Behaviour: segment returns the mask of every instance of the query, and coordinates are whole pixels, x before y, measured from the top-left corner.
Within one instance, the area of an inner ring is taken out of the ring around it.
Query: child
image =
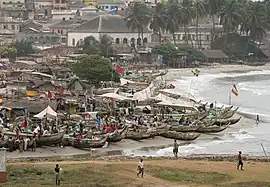
[[[61,169],[57,163],[56,165],[55,171],[56,177],[56,185],[60,185],[60,171]]]
[[[138,167],[139,173],[138,171],[137,175],[138,177],[140,173],[142,178],[144,174],[144,166],[143,159],[141,159],[138,165]]]

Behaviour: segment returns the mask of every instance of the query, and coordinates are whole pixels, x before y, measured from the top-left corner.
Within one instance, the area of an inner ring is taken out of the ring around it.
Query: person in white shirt
[[[141,177],[143,177],[144,173],[144,166],[143,159],[140,159],[140,163],[139,161],[138,166],[139,173],[138,171],[137,175],[138,177],[141,173]]]
[[[34,130],[34,134],[37,135],[38,135],[38,134],[40,131],[40,126],[37,126]]]

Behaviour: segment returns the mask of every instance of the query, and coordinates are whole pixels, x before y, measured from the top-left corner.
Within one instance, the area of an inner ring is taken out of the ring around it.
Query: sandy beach
[[[135,153],[141,152],[141,157],[146,152],[153,151],[157,151],[164,148],[169,147],[173,144],[173,140],[160,137],[155,137],[154,139],[150,139],[138,141],[128,140],[123,140],[120,142],[111,144],[106,148],[87,150],[81,150],[70,147],[60,148],[62,147],[48,147],[38,148],[36,152],[34,153],[30,151],[21,153],[17,151],[10,153],[9,151],[7,154],[7,159],[25,158],[44,157],[54,157],[82,155],[104,156],[111,155],[125,155],[125,153],[131,156]],[[208,67],[199,68],[201,74],[205,74],[209,73],[213,74],[218,73],[243,73],[251,71],[257,71],[270,70],[270,65],[256,67],[240,65],[217,65]],[[163,77],[167,80],[175,79],[179,79],[183,76],[192,76],[191,69],[170,69],[168,73]],[[226,130],[229,134],[231,131],[235,131],[235,129],[248,128],[254,126],[254,120],[246,118],[242,118],[240,122],[232,126]],[[219,133],[212,138],[217,140],[221,133]],[[199,139],[208,138],[210,137],[202,135]],[[183,145],[190,143],[188,142],[178,142]]]
[[[270,70],[270,64],[267,64],[263,66],[256,66],[238,65],[224,65],[218,64],[220,65],[215,65],[204,67],[196,68],[199,69],[201,74],[208,74],[227,73],[246,73],[252,71],[266,71]],[[168,73],[168,74],[165,75],[165,79],[168,80],[172,79],[170,78],[176,79],[180,78],[182,76],[191,76],[193,75],[191,71],[195,69],[193,68],[184,68],[182,69],[170,69]]]

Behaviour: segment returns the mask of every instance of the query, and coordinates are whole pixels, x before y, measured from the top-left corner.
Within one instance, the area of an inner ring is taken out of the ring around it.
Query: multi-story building
[[[96,17],[87,21],[76,27],[67,32],[67,42],[68,46],[75,46],[79,44],[83,41],[85,37],[92,36],[99,40],[102,35],[107,35],[111,37],[115,45],[116,44],[130,45],[134,44],[136,45],[140,45],[143,43],[147,44],[147,43],[151,42],[151,38],[152,32],[147,28],[144,29],[144,38],[142,39],[138,37],[138,35],[137,31],[133,31],[128,28],[125,21],[121,16],[117,15],[100,15]]]

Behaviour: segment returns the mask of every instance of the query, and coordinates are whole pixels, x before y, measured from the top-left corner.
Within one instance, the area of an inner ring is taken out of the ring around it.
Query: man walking
[[[55,171],[56,177],[56,185],[60,185],[60,171],[61,169],[57,163],[56,165]]]
[[[138,169],[139,173],[138,171],[137,175],[138,177],[141,173],[141,177],[143,177],[144,173],[144,166],[143,159],[141,159],[138,165]]]
[[[176,140],[174,140],[173,151],[173,153],[177,159],[178,156],[178,148],[179,146]]]
[[[239,170],[240,165],[241,166],[241,170],[243,170],[243,164],[242,157],[242,153],[243,152],[239,151],[238,158],[237,170]]]
[[[258,125],[260,120],[259,117],[259,115],[257,115],[256,118],[256,124]]]

